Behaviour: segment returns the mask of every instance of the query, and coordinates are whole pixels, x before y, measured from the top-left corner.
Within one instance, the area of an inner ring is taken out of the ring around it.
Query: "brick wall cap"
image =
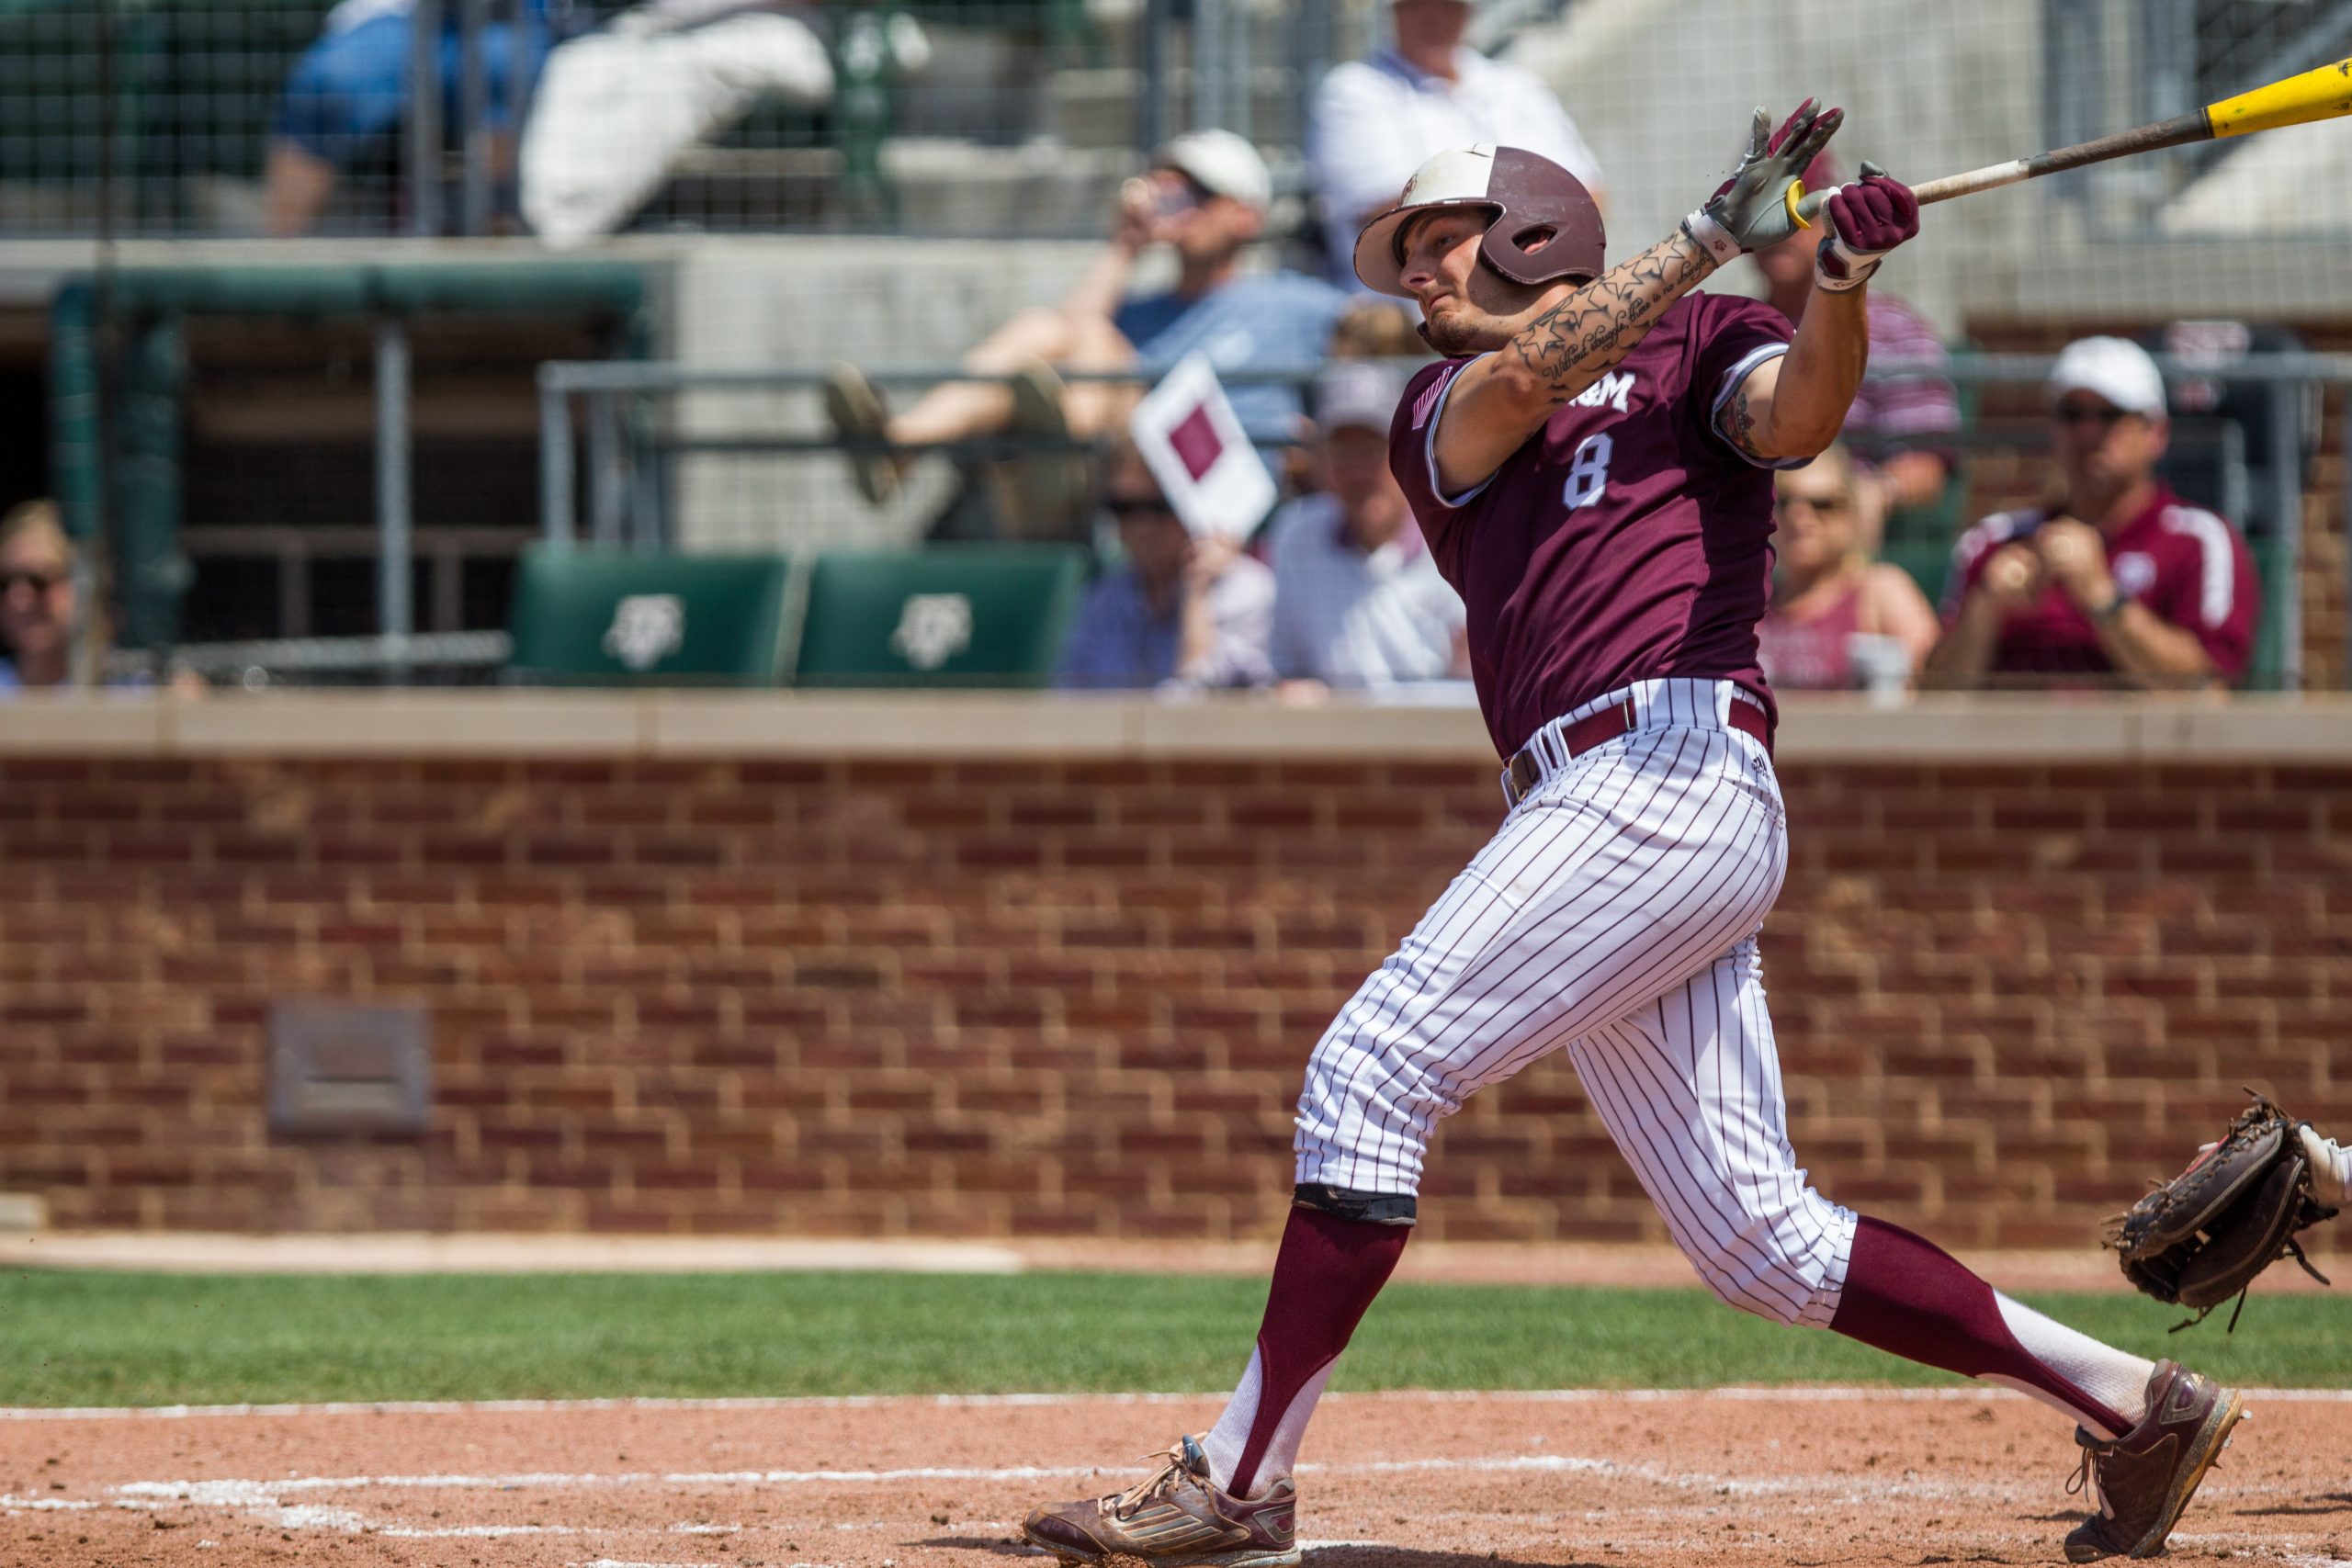
[[[1476,709],[1340,700],[1304,706],[1257,694],[1165,702],[1133,696],[1077,697],[1046,694],[560,692],[458,691],[220,693],[198,702],[164,694],[20,695],[6,705],[0,755],[660,757],[1182,759],[1231,757],[1493,761]],[[1933,694],[1890,707],[1831,695],[1786,698],[1778,750],[1783,761],[2352,761],[2352,696],[2067,696]]]

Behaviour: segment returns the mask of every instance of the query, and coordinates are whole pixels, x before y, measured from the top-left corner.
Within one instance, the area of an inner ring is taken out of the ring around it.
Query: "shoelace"
[[[1142,1456],[1146,1460],[1159,1459],[1165,1461],[1159,1470],[1125,1491],[1102,1498],[1097,1505],[1104,1517],[1122,1517],[1148,1500],[1170,1491],[1174,1479],[1179,1476],[1191,1477],[1182,1463],[1182,1445],[1180,1439],[1168,1450]]]
[[[2095,1459],[2102,1449],[2111,1449],[2111,1444],[2085,1441],[2079,1428],[2077,1439],[2081,1451],[2077,1471],[2065,1488],[2067,1495],[2086,1494],[2089,1501],[2097,1505],[2101,1517],[2112,1517],[2112,1510],[2105,1498],[2098,1483]]]

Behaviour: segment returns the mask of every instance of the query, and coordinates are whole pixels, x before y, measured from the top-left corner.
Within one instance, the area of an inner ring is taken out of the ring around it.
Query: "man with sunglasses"
[[[1073,624],[1056,680],[1065,689],[1157,688],[1184,690],[1260,685],[1272,679],[1270,649],[1275,585],[1270,569],[1242,551],[1238,535],[1193,534],[1179,517],[1133,445],[1122,438],[1108,456],[1102,508],[1116,523],[1124,560],[1094,582]]]
[[[2056,504],[1991,514],[1968,531],[1958,544],[1943,610],[1946,631],[1926,663],[1922,683],[1948,687],[2109,680],[2146,687],[2205,687],[2241,678],[2252,650],[2260,589],[2250,554],[2238,530],[2215,513],[2178,500],[2155,476],[2168,436],[2163,378],[2145,350],[2120,337],[2092,337],[2066,346],[2047,382],[2052,446],[2065,489]]]

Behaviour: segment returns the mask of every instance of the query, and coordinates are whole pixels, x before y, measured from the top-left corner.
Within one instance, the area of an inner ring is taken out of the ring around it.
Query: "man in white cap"
[[[1220,372],[1257,365],[1320,360],[1344,297],[1329,284],[1295,273],[1245,273],[1239,254],[1262,231],[1272,195],[1271,175],[1252,145],[1231,132],[1211,130],[1182,135],[1157,151],[1149,173],[1123,186],[1107,250],[1057,306],[1024,310],[1007,321],[963,358],[963,368],[975,376],[1013,379],[940,383],[905,411],[892,414],[863,375],[846,364],[831,367],[826,393],[827,412],[844,439],[869,444],[851,456],[859,487],[877,505],[893,497],[909,456],[878,450],[872,443],[917,447],[1001,434],[1082,442],[1121,426],[1142,388],[1134,384],[1061,381],[1058,370],[1161,372],[1193,352],[1204,353]],[[1035,466],[1006,499],[1014,507],[1062,513],[1038,527],[1021,516],[1000,518],[1015,532],[1049,533],[1091,500],[1091,487],[1066,464]],[[1295,389],[1271,384],[1230,388],[1233,408],[1252,437],[1268,446],[1288,438],[1300,409]],[[1163,293],[1127,298],[1134,264],[1143,250],[1164,243],[1177,253],[1178,281]]]
[[[1343,361],[1328,369],[1316,387],[1316,432],[1311,449],[1318,489],[1282,508],[1269,526],[1269,555],[1274,576],[1272,654],[1275,674],[1284,681],[1330,687],[1373,689],[1467,676],[1464,604],[1439,571],[1387,460],[1387,434],[1405,385],[1402,376],[1373,361]]]
[[[1490,142],[1526,149],[1569,170],[1606,209],[1606,197],[1597,159],[1549,86],[1525,69],[1484,56],[1463,42],[1473,7],[1468,0],[1390,0],[1393,42],[1366,60],[1337,65],[1321,81],[1311,106],[1305,141],[1312,186],[1322,210],[1331,276],[1351,289],[1359,286],[1351,264],[1358,232],[1372,217],[1393,205],[1397,192],[1429,157],[1449,148]]]
[[[2092,337],[2068,344],[2046,383],[2052,450],[2064,482],[2064,496],[2054,504],[1995,513],[1970,529],[1958,544],[1943,610],[1946,632],[1923,666],[1923,684],[1954,687],[2108,678],[2141,687],[2197,687],[2234,682],[2245,672],[2258,613],[2258,581],[2245,540],[2228,521],[2175,497],[2154,475],[2169,435],[2163,378],[2146,351],[2123,338]]]

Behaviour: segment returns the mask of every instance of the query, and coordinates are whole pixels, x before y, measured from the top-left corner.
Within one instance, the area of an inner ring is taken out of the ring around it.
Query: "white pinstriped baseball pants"
[[[1786,1136],[1783,1091],[1755,940],[1786,874],[1785,815],[1765,747],[1725,723],[1730,703],[1751,700],[1727,682],[1667,679],[1641,682],[1588,704],[1546,727],[1554,765],[1395,953],[1342,1009],[1311,1055],[1296,1122],[1297,1180],[1368,1192],[1415,1194],[1432,1131],[1474,1091],[1565,1045],[1602,1119],[1699,1275],[1724,1302],[1774,1320],[1825,1327],[1836,1312],[1856,1219],[1810,1189]],[[1634,730],[1569,760],[1556,750],[1559,730],[1630,695],[1637,708]]]

